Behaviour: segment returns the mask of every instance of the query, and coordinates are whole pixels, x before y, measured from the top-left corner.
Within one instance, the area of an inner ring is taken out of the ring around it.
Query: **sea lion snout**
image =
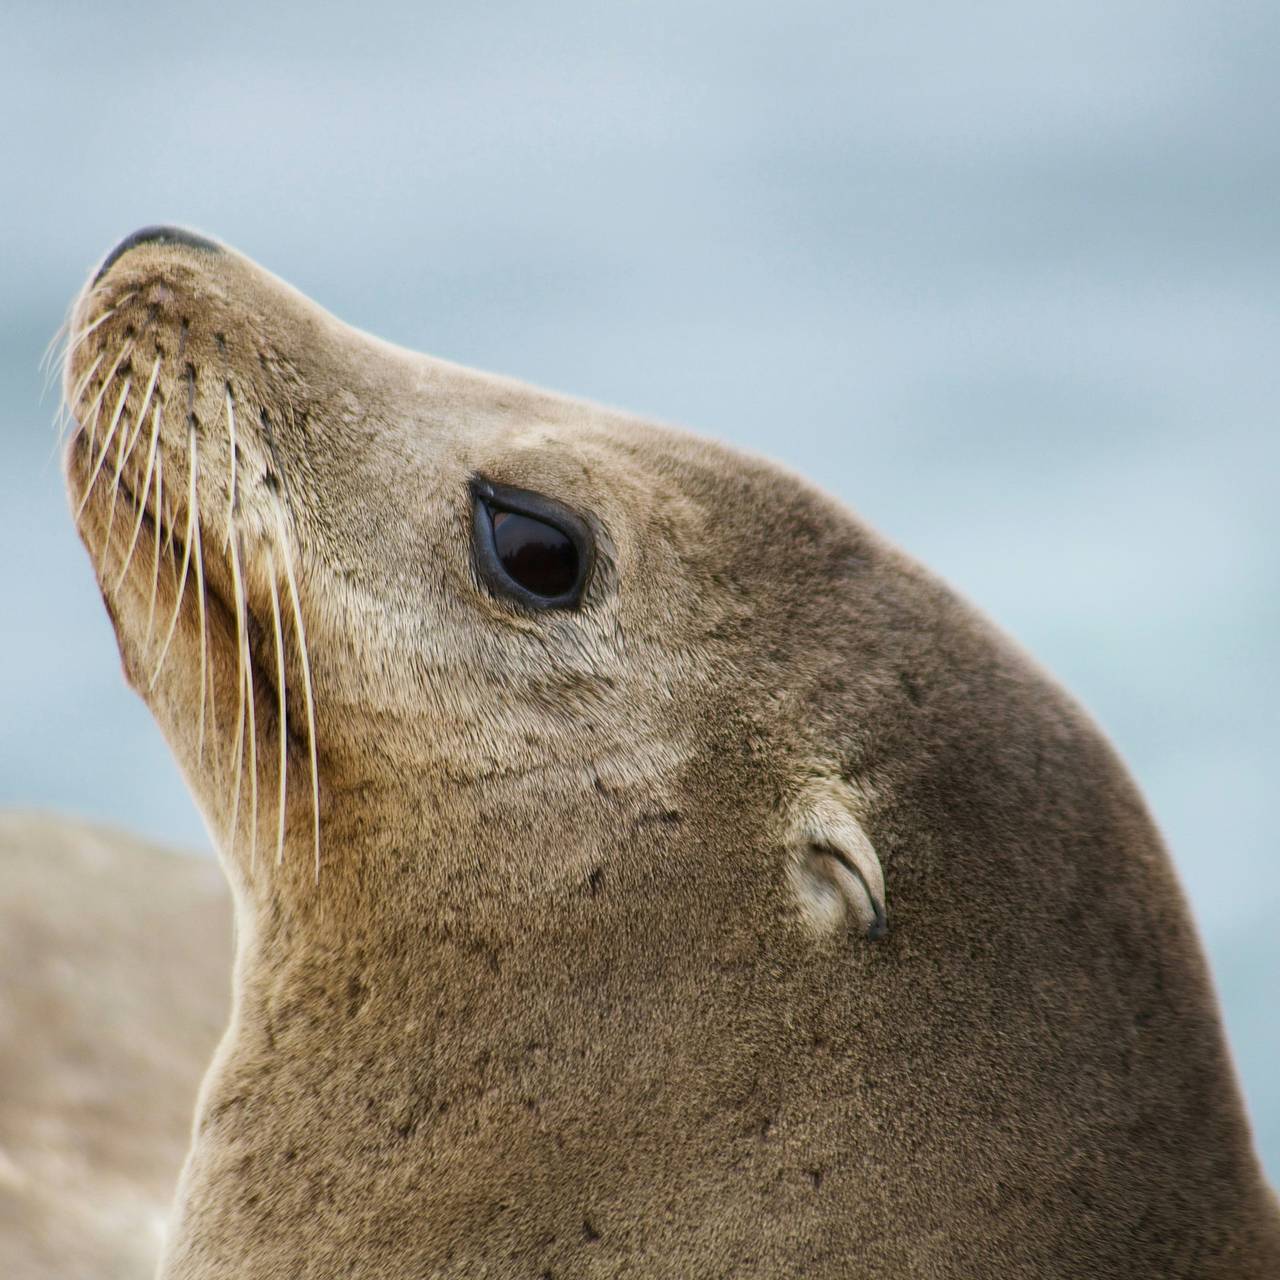
[[[184,228],[166,225],[151,225],[136,230],[119,241],[103,260],[92,279],[92,285],[97,285],[111,268],[124,254],[137,247],[148,244],[181,245],[204,252],[217,254],[222,252],[222,247],[210,239]]]

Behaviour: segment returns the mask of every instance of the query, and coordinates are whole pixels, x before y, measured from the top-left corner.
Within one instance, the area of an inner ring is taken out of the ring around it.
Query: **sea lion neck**
[[[357,799],[337,789],[326,795],[326,844],[318,876],[304,858],[260,857],[253,866],[223,857],[238,892],[245,932],[278,957],[308,938],[332,956],[353,945],[382,947],[390,953],[455,947],[462,938],[479,947],[519,939],[544,939],[522,963],[523,969],[580,952],[664,946],[687,956],[716,954],[735,931],[767,930],[771,916],[792,911],[780,888],[785,870],[776,788],[764,784],[753,802],[727,814],[714,803],[714,774],[694,760],[683,777],[678,771],[625,781],[616,769],[540,769],[469,784],[415,777],[411,796],[401,787],[362,791]],[[725,853],[736,841],[745,847],[761,828],[777,828],[780,854],[772,865],[744,862]],[[672,897],[722,905],[716,920],[670,911]]]

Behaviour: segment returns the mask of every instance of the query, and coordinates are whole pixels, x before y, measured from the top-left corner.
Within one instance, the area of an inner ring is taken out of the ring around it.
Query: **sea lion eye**
[[[570,538],[560,530],[544,522],[522,514],[499,510],[492,513],[495,548],[500,562],[509,576],[522,587],[542,597],[557,597],[569,592],[577,579],[578,559],[576,548]]]
[[[579,602],[589,566],[592,542],[589,527],[578,517],[548,497],[479,480],[473,483],[475,555],[481,576],[492,589],[532,608],[574,608]]]

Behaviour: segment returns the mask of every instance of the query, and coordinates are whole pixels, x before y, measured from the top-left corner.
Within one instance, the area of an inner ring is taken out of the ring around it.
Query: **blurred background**
[[[0,804],[78,814],[206,852],[209,840],[146,710],[122,683],[113,637],[65,507],[52,430],[58,389],[44,386],[40,358],[88,270],[120,236],[147,222],[187,223],[231,242],[348,320],[402,344],[667,419],[766,453],[817,479],[983,607],[1075,692],[1120,746],[1165,830],[1207,944],[1265,1161],[1280,1181],[1280,868],[1277,839],[1280,432],[1280,6],[1219,0],[1082,0],[966,6],[826,0],[600,3],[226,3],[213,8],[6,0],[0,12],[0,432]]]

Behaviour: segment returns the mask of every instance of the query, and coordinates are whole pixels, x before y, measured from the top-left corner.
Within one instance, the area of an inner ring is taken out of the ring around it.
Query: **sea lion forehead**
[[[398,346],[347,324],[287,282],[229,246],[176,228],[148,228],[127,238],[109,254],[80,300],[72,329],[83,331],[118,309],[173,323],[167,347],[197,376],[239,382],[264,411],[310,418],[327,428],[333,445],[353,456],[369,448],[381,449],[433,482],[441,472],[490,475],[521,487],[559,489],[567,499],[601,509],[618,486],[650,490],[655,507],[671,496],[673,468],[654,468],[655,459],[707,445],[597,404]],[[74,352],[65,369],[69,394],[85,363]],[[312,435],[310,446],[324,447],[324,435]],[[373,474],[396,474],[393,467],[380,467]]]
[[[709,593],[721,579],[758,580],[757,605],[767,607],[780,572],[843,579],[853,545],[870,545],[850,513],[783,468],[694,435],[603,406],[396,346],[343,323],[303,293],[232,248],[170,227],[137,232],[112,251],[81,299],[74,328],[87,331],[117,310],[156,333],[156,350],[170,356],[159,394],[172,370],[185,367],[187,409],[196,420],[234,411],[265,441],[264,473],[279,471],[293,519],[313,525],[313,552],[325,552],[347,572],[367,578],[377,558],[361,552],[354,562],[347,543],[374,539],[424,565],[433,539],[463,537],[471,483],[481,477],[561,501],[592,525],[621,568],[639,562],[697,573]],[[93,347],[87,343],[67,363],[68,402]],[[659,573],[633,585],[642,596],[662,578]],[[225,442],[209,440],[215,455]]]
[[[420,618],[421,654],[464,656],[483,646],[489,671],[501,664],[498,653],[474,626],[518,621],[509,609],[490,607],[474,556],[478,481],[540,495],[593,534],[576,552],[593,570],[582,600],[625,615],[632,638],[702,613],[710,630],[729,608],[739,618],[751,605],[741,585],[771,559],[784,526],[791,537],[809,521],[787,509],[814,503],[810,490],[778,470],[714,443],[619,412],[400,348],[352,328],[235,250],[167,231],[135,236],[111,254],[80,301],[66,374],[68,404],[91,417],[90,437],[103,425],[95,467],[131,494],[153,492],[171,537],[186,508],[200,510],[192,529],[209,547],[239,551],[222,576],[223,600],[244,598],[245,614],[261,631],[274,622],[270,593],[300,588],[302,613],[314,607],[313,638],[346,648],[345,633],[360,632],[364,649],[391,652],[402,677],[406,673],[405,640]],[[360,703],[382,666],[348,661],[340,679],[321,648],[319,669]],[[281,561],[295,560],[296,584],[280,577]],[[761,578],[756,606],[768,605],[769,584]],[[281,533],[293,534],[294,550],[282,556]],[[107,466],[106,437],[114,432],[115,453]],[[680,640],[698,644],[697,624]],[[378,610],[387,625],[370,628]],[[175,468],[189,485],[173,485]]]

